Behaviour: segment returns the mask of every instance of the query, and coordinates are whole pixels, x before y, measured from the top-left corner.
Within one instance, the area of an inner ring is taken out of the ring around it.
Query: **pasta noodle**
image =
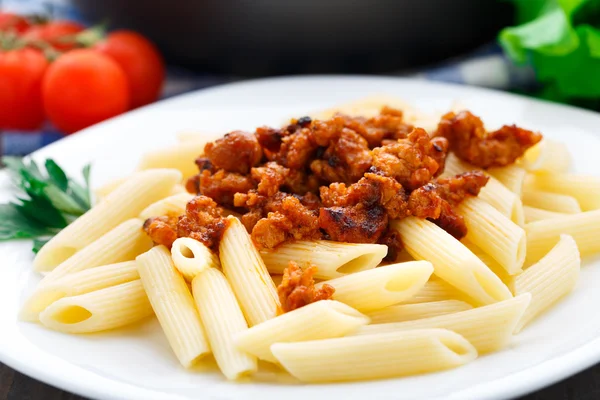
[[[553,174],[533,175],[531,184],[538,190],[572,196],[577,200],[583,211],[588,211],[600,208],[600,177],[577,174],[564,174]]]
[[[581,261],[578,248],[573,238],[567,235],[561,235],[559,241],[554,248],[537,263],[527,269],[515,279],[513,286],[513,294],[531,293],[532,297],[531,303],[516,328],[516,332],[520,331],[523,327],[571,291],[576,285],[579,275]]]
[[[436,279],[434,274],[427,283],[412,297],[403,301],[402,304],[411,304],[433,302],[454,299],[461,299],[466,295],[441,279]]]
[[[480,304],[488,304],[507,299],[512,296],[509,290],[495,274],[480,260],[461,243],[432,222],[414,217],[409,217],[402,220],[392,222],[392,227],[400,233],[402,242],[409,253],[416,259],[429,260],[433,265],[435,274],[458,289],[472,297],[474,301]]]
[[[257,371],[257,362],[255,357],[237,349],[234,343],[234,335],[248,330],[248,326],[231,288],[222,272],[214,268],[206,268],[195,277],[192,284],[194,298],[214,356],[220,369],[228,379],[234,380]]]
[[[194,301],[186,283],[183,278],[175,268],[171,259],[169,252],[165,246],[158,246],[137,257],[137,261],[140,277],[154,311],[170,345],[181,364],[187,368],[191,367],[197,360],[210,352],[209,345],[207,341],[201,321],[195,306]]]
[[[509,287],[514,280],[514,279],[518,274],[513,275],[509,275],[507,271],[494,259],[480,248],[470,241],[465,238],[460,241],[476,256],[493,272]]]
[[[298,342],[339,337],[354,332],[360,327],[369,323],[369,318],[347,305],[333,300],[321,300],[278,316],[277,317],[255,326],[237,335],[236,344],[242,350],[254,355],[260,359],[275,363],[277,362],[270,349],[273,343]]]
[[[459,206],[458,211],[463,217],[468,230],[466,238],[472,242],[492,257],[507,271],[509,275],[513,275],[521,271],[526,255],[526,241],[524,229],[518,226],[484,201],[475,197],[464,200]]]
[[[91,292],[70,297],[64,297],[53,303],[42,312],[39,317],[42,324],[51,329],[66,333],[92,333],[121,327],[138,321],[152,315],[152,309],[140,280],[138,279],[128,282]]]
[[[407,321],[421,319],[463,311],[474,308],[470,304],[459,300],[444,300],[424,303],[394,305],[382,309],[369,312],[367,315],[371,320],[371,324],[376,324]]]
[[[231,285],[249,325],[253,326],[272,318],[276,316],[280,306],[277,290],[266,268],[264,263],[245,228],[237,218],[230,216],[227,219],[229,225],[222,237],[219,248],[220,259],[224,273]]]
[[[136,262],[132,261],[119,263],[96,267],[65,275],[55,280],[40,284],[36,289],[35,294],[29,298],[23,306],[20,313],[19,318],[25,321],[37,321],[40,312],[53,302],[61,298],[83,294],[128,282],[139,278]]]
[[[118,178],[110,181],[94,190],[94,193],[97,199],[101,200],[107,196],[128,179],[128,177],[121,177],[123,178]]]
[[[600,242],[598,239],[600,236],[600,210],[583,212],[578,214],[572,214],[548,220],[543,220],[534,222],[527,224],[525,228],[527,233],[527,258],[526,262],[530,264],[539,260],[558,242],[561,234],[566,234],[572,236],[578,246],[581,256],[584,256],[596,253],[600,251]]]
[[[538,191],[539,190],[526,190],[523,194],[523,201],[525,205],[559,213],[579,213],[582,211],[578,202],[574,197],[569,195]]]
[[[322,382],[373,379],[394,377],[435,371],[461,366],[477,358],[477,352],[467,340],[458,334],[445,329],[427,329],[402,332],[398,332],[318,340],[295,343],[277,343],[271,346],[271,351],[284,368],[291,374],[303,382]]]
[[[168,195],[174,185],[181,180],[181,175],[178,171],[165,169],[144,171],[133,175],[120,185],[101,202],[62,230],[45,245],[41,249],[34,260],[35,271],[50,271],[80,250],[98,239],[116,226],[131,218],[137,217],[145,207]]]
[[[433,266],[428,261],[414,261],[384,266],[370,270],[359,272],[319,283],[314,287],[318,289],[325,284],[332,286],[335,290],[332,298],[361,311],[368,311],[382,308],[399,303],[415,295],[427,282],[433,271]]]
[[[522,192],[527,171],[523,168],[517,165],[511,165],[499,168],[489,168],[487,171],[489,174],[497,179],[506,187],[511,191],[520,196]]]
[[[199,155],[203,154],[205,145],[208,141],[201,139],[199,140],[192,140],[177,144],[151,152],[145,153],[139,163],[137,169],[141,171],[146,170],[160,168],[171,168],[179,171],[185,179],[198,173],[198,169],[194,161]]]
[[[194,239],[185,237],[179,238],[173,243],[171,250],[171,254],[174,264],[177,269],[188,282],[192,281],[196,275],[208,268],[220,268],[220,262],[218,256],[214,253],[202,243]]]
[[[515,328],[524,314],[531,300],[531,294],[526,293],[516,297],[493,304],[464,311],[417,320],[393,323],[370,325],[360,328],[355,335],[367,335],[392,332],[397,334],[401,332],[422,329],[439,328],[451,330],[463,336],[475,347],[480,354],[496,351],[506,346],[509,342]]]
[[[178,216],[185,213],[187,203],[195,196],[186,192],[175,194],[160,200],[148,206],[139,214],[139,218],[145,220],[152,217],[163,216]]]
[[[272,250],[261,250],[261,256],[269,272],[275,274],[282,274],[292,260],[302,267],[310,263],[318,267],[318,271],[314,276],[319,279],[331,279],[341,277],[347,274],[363,271],[375,268],[387,254],[387,246],[378,244],[364,244],[344,243],[322,240],[315,241],[297,241],[283,244]]]
[[[541,142],[529,149],[519,163],[528,171],[539,173],[560,173],[568,171],[572,160],[566,145],[562,143],[550,139],[544,138]]]
[[[528,223],[532,222],[560,217],[565,215],[564,213],[560,213],[552,211],[548,211],[543,209],[527,206],[524,207],[525,218],[525,222]]]

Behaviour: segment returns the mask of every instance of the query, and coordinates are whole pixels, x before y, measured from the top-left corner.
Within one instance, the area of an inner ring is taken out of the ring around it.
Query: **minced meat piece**
[[[213,200],[205,196],[196,196],[187,204],[185,215],[179,217],[177,225],[177,237],[190,237],[203,243],[208,247],[216,251],[223,234],[228,225],[227,219],[222,214],[223,209],[216,204]]]
[[[312,161],[310,167],[313,173],[323,181],[328,183],[339,182],[352,183],[358,181],[371,166],[372,157],[367,142],[363,137],[351,130],[347,129],[343,129],[339,137],[330,144],[325,151],[320,159]]]
[[[378,243],[388,246],[388,251],[386,256],[383,260],[392,262],[397,260],[399,254],[403,247],[400,234],[397,230],[389,228],[385,234],[379,239]]]
[[[402,111],[390,107],[384,106],[381,110],[379,115],[371,118],[357,117],[352,117],[341,115],[344,119],[344,125],[348,128],[353,130],[366,139],[370,148],[380,147],[384,140],[396,140],[405,138],[414,128],[413,126],[404,122]]]
[[[177,230],[178,216],[160,216],[149,218],[144,222],[143,228],[147,235],[151,238],[154,243],[165,246],[170,249],[172,245],[177,238]]]
[[[445,157],[448,147],[447,142],[441,138],[432,140],[424,129],[416,128],[404,139],[399,140],[395,143],[373,149],[373,170],[387,176],[395,178],[406,190],[413,190],[424,185],[443,171]]]
[[[313,276],[317,271],[317,267],[313,265],[309,265],[303,269],[298,266],[294,261],[290,261],[288,266],[284,271],[282,282],[277,288],[278,293],[281,306],[283,312],[288,312],[317,301],[331,299],[335,291],[331,285],[325,284],[316,290]]]
[[[296,132],[282,138],[279,151],[270,156],[268,156],[270,160],[275,161],[281,165],[288,168],[300,170],[306,167],[314,155],[319,145],[314,144],[310,139],[310,128],[303,128]]]
[[[269,249],[289,240],[316,240],[321,238],[321,233],[319,229],[318,218],[314,211],[303,205],[300,200],[292,195],[288,195],[281,200],[280,205],[270,204],[274,211],[268,212],[267,217],[257,221],[252,230],[251,236],[254,242],[259,249],[265,248]]]
[[[239,131],[234,131],[227,134],[214,142],[207,143],[204,149],[205,155],[215,167],[230,172],[236,172],[242,174],[247,174],[251,168],[259,164],[262,158],[262,149],[255,135],[247,132]]]
[[[330,240],[352,243],[376,243],[386,230],[388,225],[388,216],[382,206],[366,207],[360,203],[356,205],[345,207],[333,207],[321,208],[318,221],[319,227],[326,232]]]
[[[449,140],[451,150],[455,152],[459,158],[481,168],[498,167],[504,166],[514,163],[529,148],[539,142],[542,138],[541,134],[512,125],[504,125],[499,130],[487,133],[480,118],[467,111],[463,111],[457,114],[451,112],[443,116],[438,126],[435,136],[444,137]]]
[[[222,169],[213,174],[208,170],[204,170],[199,174],[198,185],[198,193],[207,196],[216,201],[219,205],[228,206],[232,206],[235,193],[245,193],[257,186],[250,176],[245,176],[237,173],[227,172]]]
[[[259,167],[252,168],[251,173],[252,179],[258,183],[257,190],[258,193],[265,196],[272,196],[279,191],[279,189],[287,180],[290,173],[290,170],[274,162],[269,162]]]

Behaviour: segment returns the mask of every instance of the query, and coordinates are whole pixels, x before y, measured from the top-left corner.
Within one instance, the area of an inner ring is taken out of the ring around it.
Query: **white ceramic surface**
[[[600,303],[600,261],[586,260],[578,286],[573,294],[517,336],[509,348],[480,358],[465,367],[445,372],[407,378],[344,384],[302,385],[285,378],[274,369],[266,369],[252,382],[231,383],[222,378],[210,361],[193,371],[185,371],[179,366],[154,319],[140,326],[98,335],[69,336],[47,330],[37,325],[17,321],[18,308],[39,278],[32,273],[30,242],[0,242],[0,361],[37,379],[88,397],[106,399],[289,399],[391,399],[456,400],[469,399],[486,400],[511,398],[553,383],[600,361],[600,317],[597,308]],[[54,158],[72,174],[77,174],[84,162],[93,161],[93,183],[98,185],[132,170],[142,152],[175,142],[175,133],[184,130],[223,132],[236,128],[251,129],[262,124],[279,124],[283,118],[369,95],[381,93],[398,96],[425,110],[445,111],[457,100],[492,126],[513,122],[542,132],[549,137],[565,141],[575,156],[576,171],[600,174],[600,158],[596,153],[600,146],[600,116],[595,113],[492,91],[412,80],[363,77],[316,77],[261,80],[229,85],[185,95],[147,107],[98,125],[35,152],[35,159]],[[7,177],[0,174],[0,202],[9,198]]]

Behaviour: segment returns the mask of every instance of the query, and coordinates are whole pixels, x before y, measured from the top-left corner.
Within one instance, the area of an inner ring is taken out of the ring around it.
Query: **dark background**
[[[86,400],[85,398],[65,392],[32,379],[11,369],[0,363],[0,400]],[[594,367],[556,384],[540,391],[520,398],[517,400],[596,400],[600,399],[600,363]]]

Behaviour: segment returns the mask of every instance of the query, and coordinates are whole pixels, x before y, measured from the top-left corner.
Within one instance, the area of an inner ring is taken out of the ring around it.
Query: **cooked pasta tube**
[[[220,262],[218,256],[214,253],[202,243],[194,239],[185,237],[176,239],[171,248],[171,254],[174,264],[177,269],[188,282],[192,281],[196,275],[208,268],[220,268]]]
[[[524,230],[484,201],[476,197],[464,199],[457,209],[463,217],[468,230],[466,238],[472,242],[493,258],[507,271],[510,276],[520,272],[526,256],[526,239]]]
[[[527,206],[560,213],[580,213],[582,210],[577,200],[572,196],[564,194],[560,194],[528,189],[524,191],[522,199],[524,204]]]
[[[453,368],[466,364],[477,357],[477,351],[467,340],[457,333],[442,329],[426,329],[420,330],[318,340],[295,343],[277,343],[271,346],[271,351],[284,368],[295,377],[304,382],[317,382],[348,381],[385,378],[417,374]]]
[[[383,266],[370,270],[359,272],[319,283],[314,286],[318,289],[325,284],[332,286],[335,290],[333,299],[346,304],[360,311],[368,311],[382,308],[399,303],[412,297],[421,290],[433,272],[433,267],[429,261],[414,261]]]
[[[564,143],[555,141],[545,137],[541,142],[527,150],[524,156],[519,163],[527,171],[539,173],[559,173],[566,172],[570,168],[572,159],[567,147]]]
[[[178,216],[185,213],[187,203],[195,196],[184,191],[184,193],[178,193],[157,201],[147,207],[139,213],[139,218],[145,220],[152,217],[165,216]]]
[[[64,297],[56,301],[46,308],[40,315],[40,322],[45,326],[51,329],[66,333],[92,333],[116,328],[131,324],[152,315],[152,309],[140,280],[137,279],[129,282],[91,292],[70,297]]]
[[[273,274],[282,274],[292,260],[302,267],[310,263],[318,267],[318,272],[313,276],[318,279],[331,279],[341,277],[345,275],[375,268],[387,254],[387,246],[378,244],[366,244],[344,243],[322,240],[315,241],[297,241],[283,244],[272,250],[264,250],[260,253],[269,272]]]
[[[177,144],[158,150],[145,153],[138,164],[137,168],[139,171],[159,168],[170,168],[178,170],[185,179],[198,173],[198,168],[194,161],[199,155],[203,154],[206,140],[201,139],[199,140],[192,140]]]
[[[475,347],[480,354],[496,351],[506,346],[512,337],[513,332],[519,321],[524,314],[531,300],[531,294],[526,293],[516,297],[493,304],[451,314],[447,314],[423,319],[402,322],[370,325],[360,328],[355,335],[367,335],[379,333],[388,333],[393,332],[397,334],[401,332],[422,329],[439,328],[451,330],[463,336]]]
[[[519,274],[509,275],[507,271],[494,259],[487,253],[466,238],[464,238],[460,241],[476,256],[493,272],[509,287],[514,282],[514,278]]]
[[[470,304],[459,300],[444,300],[440,301],[412,304],[402,304],[390,306],[382,309],[369,312],[366,314],[371,320],[371,324],[376,324],[408,321],[426,318],[468,310],[473,308]]]
[[[236,344],[242,350],[254,355],[260,359],[275,363],[277,362],[270,349],[273,343],[298,342],[321,339],[340,337],[356,331],[359,327],[369,323],[369,318],[347,305],[334,300],[321,300],[283,314],[240,333],[236,337]]]
[[[480,304],[488,304],[507,299],[512,296],[509,290],[495,274],[480,260],[461,243],[449,234],[432,222],[414,217],[409,217],[401,220],[392,222],[392,227],[400,233],[403,244],[409,253],[416,259],[429,260],[433,265],[435,274],[439,277],[470,296],[474,301]]]
[[[434,274],[429,281],[413,296],[403,301],[402,304],[411,304],[431,302],[454,299],[463,299],[466,295],[457,289],[440,279],[436,279]]]
[[[529,206],[524,206],[523,208],[525,215],[525,222],[528,223],[537,221],[542,220],[557,218],[558,217],[565,216],[565,213],[561,213],[542,209]]]
[[[489,179],[486,185],[480,191],[478,197],[490,204],[494,208],[520,226],[524,226],[523,205],[518,195],[510,190],[494,177],[488,175]],[[449,153],[446,160],[445,170],[442,176],[450,176],[457,175],[462,173],[480,169],[461,160],[453,153]]]
[[[578,246],[581,256],[584,256],[600,252],[600,210],[583,212],[578,214],[572,214],[548,220],[543,220],[530,223],[526,225],[525,229],[527,233],[527,258],[526,262],[531,263],[539,260],[556,245],[561,234],[566,234],[572,236]]]
[[[248,326],[232,290],[223,273],[215,268],[206,268],[193,279],[192,286],[194,299],[207,335],[215,359],[220,369],[229,380],[234,380],[246,375],[251,374],[257,370],[257,361],[255,357],[238,349],[234,344],[234,335],[248,331]]]
[[[99,187],[94,190],[95,195],[97,200],[102,200],[128,179],[128,177],[122,177],[120,178],[114,179]]]
[[[136,258],[141,279],[153,309],[172,349],[182,365],[187,368],[193,365],[197,360],[210,352],[209,347],[202,324],[191,294],[185,281],[181,275],[175,268],[167,248],[161,245],[154,248]]]
[[[561,174],[542,174],[534,175],[531,181],[532,185],[537,189],[543,191],[572,196],[577,200],[583,211],[588,211],[600,208],[600,177],[588,175],[563,173]]]
[[[41,281],[46,283],[64,276],[68,274],[104,265],[126,261],[134,260],[137,256],[151,248],[153,244],[151,239],[146,235],[142,228],[143,221],[135,218],[122,223],[60,264]]]
[[[174,185],[181,180],[181,175],[177,170],[163,169],[146,171],[134,174],[107,196],[104,200],[62,230],[41,248],[34,260],[35,271],[42,272],[50,271],[82,249],[95,241],[120,224],[131,218],[137,217],[141,211],[149,205],[168,195]]]
[[[520,320],[516,328],[517,332],[567,294],[574,288],[578,280],[581,262],[578,248],[573,238],[567,235],[561,235],[558,243],[537,263],[525,270],[522,274],[515,278],[513,285],[513,294],[518,295],[529,292],[532,296],[531,303]]]
[[[20,313],[19,318],[25,321],[37,321],[40,312],[53,302],[64,297],[75,296],[87,293],[139,279],[139,275],[135,261],[124,262],[106,265],[92,268],[68,274],[47,283],[41,283],[36,289],[33,295],[29,297],[23,306]]]
[[[236,217],[227,216],[228,226],[224,233],[219,246],[219,251],[222,268],[237,298],[241,308],[250,326],[253,326],[270,319],[276,316],[280,305],[276,288],[270,276],[260,255],[245,228]]]
[[[489,168],[487,171],[489,174],[499,180],[503,185],[516,194],[520,196],[522,192],[527,171],[520,166],[514,164],[499,168]]]

